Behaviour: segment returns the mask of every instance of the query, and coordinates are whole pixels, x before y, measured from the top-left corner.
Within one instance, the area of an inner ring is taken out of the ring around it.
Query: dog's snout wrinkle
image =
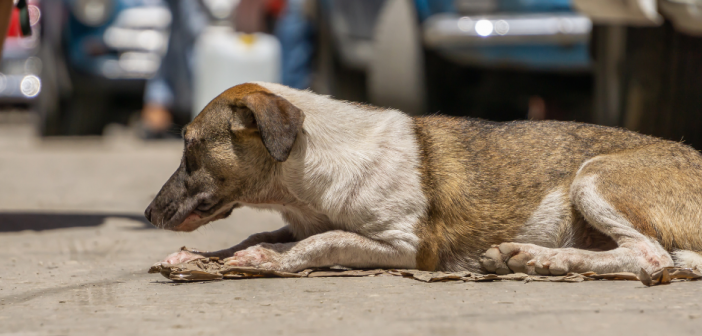
[[[167,205],[164,208],[162,216],[162,220],[167,221],[171,220],[178,210],[178,205],[176,205],[173,201],[169,201]]]

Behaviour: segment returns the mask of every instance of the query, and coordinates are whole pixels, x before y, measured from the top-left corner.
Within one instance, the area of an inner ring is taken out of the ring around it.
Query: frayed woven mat
[[[522,273],[516,273],[504,275],[489,274],[485,275],[466,271],[460,272],[433,272],[405,269],[352,269],[338,266],[320,269],[307,269],[295,273],[260,269],[251,267],[226,266],[223,261],[215,257],[209,257],[175,265],[166,265],[158,264],[151,267],[148,273],[159,273],[168,279],[178,282],[196,282],[229,279],[240,279],[270,277],[296,278],[336,277],[400,276],[426,282],[458,281],[471,282],[485,282],[505,280],[531,282],[578,282],[598,280],[619,280],[640,281],[647,286],[666,284],[679,281],[697,280],[702,278],[702,272],[698,269],[672,267],[664,268],[651,274],[643,270],[638,274],[625,272],[617,273],[597,274],[593,272],[581,273],[572,273],[562,276],[549,276],[529,275]]]

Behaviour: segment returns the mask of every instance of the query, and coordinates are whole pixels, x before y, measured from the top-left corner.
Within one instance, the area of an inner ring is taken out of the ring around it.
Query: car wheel
[[[92,79],[88,76],[75,73],[71,75],[73,86],[73,91],[67,104],[63,118],[64,132],[67,135],[101,135],[106,123],[106,117],[109,113],[108,98],[106,91],[100,86],[100,81]]]
[[[41,78],[42,84],[41,91],[34,104],[34,108],[38,113],[39,117],[38,128],[39,133],[43,136],[61,135],[61,121],[60,114],[62,102],[57,70],[56,58],[52,57],[50,49],[46,45],[42,45],[40,56],[43,65],[42,69]]]

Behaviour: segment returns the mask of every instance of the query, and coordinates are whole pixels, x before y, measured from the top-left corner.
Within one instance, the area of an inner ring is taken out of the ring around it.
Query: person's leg
[[[306,15],[304,10],[305,0],[289,0],[285,9],[281,17],[276,26],[275,34],[280,41],[282,48],[282,84],[299,89],[307,89],[310,85],[311,64],[313,55],[313,28]]]
[[[173,118],[170,112],[163,106],[158,104],[149,103],[144,106],[142,111],[141,118],[146,129],[152,132],[157,133],[164,132],[168,130],[171,126]]]

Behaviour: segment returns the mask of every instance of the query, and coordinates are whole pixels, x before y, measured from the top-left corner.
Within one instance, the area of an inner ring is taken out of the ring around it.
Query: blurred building
[[[698,149],[702,149],[702,84],[702,1],[654,0],[633,1],[624,3],[595,0],[574,0],[578,9],[589,16],[598,24],[594,35],[593,54],[597,65],[595,69],[596,83],[594,121],[601,124],[624,127],[637,131],[691,144]]]

